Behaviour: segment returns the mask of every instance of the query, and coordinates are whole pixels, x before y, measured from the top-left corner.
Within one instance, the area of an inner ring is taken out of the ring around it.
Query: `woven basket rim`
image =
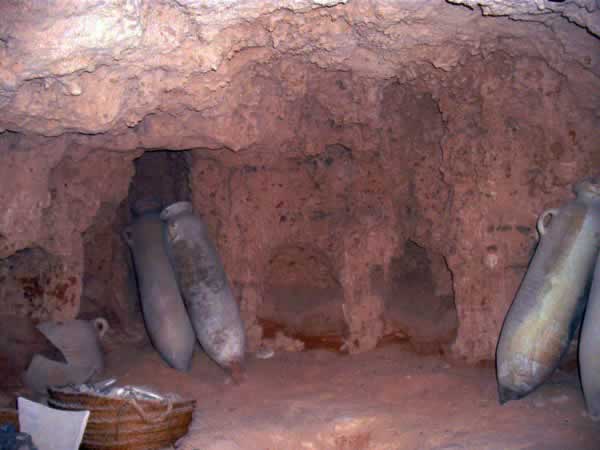
[[[76,402],[69,402],[61,399],[49,398],[47,402],[60,407],[69,408],[78,408],[88,410],[91,412],[108,412],[117,410],[127,405],[129,399],[119,399],[118,404],[112,405],[104,405],[95,407],[86,403]],[[185,410],[189,409],[193,410],[196,405],[196,400],[185,400],[187,401],[173,402],[173,411]],[[150,406],[157,406],[164,407],[167,402],[163,402],[159,403],[156,403]],[[145,402],[143,406],[147,406]]]
[[[52,396],[81,397],[87,398],[91,400],[120,401],[127,400],[127,397],[114,397],[91,392],[80,392],[74,391],[70,388],[63,388],[51,387],[48,389],[50,396]],[[150,404],[155,403],[162,403],[170,399],[174,404],[183,401],[196,401],[194,400],[186,400],[178,394],[172,393],[163,394],[163,400],[155,399],[135,397],[138,402],[146,402]]]

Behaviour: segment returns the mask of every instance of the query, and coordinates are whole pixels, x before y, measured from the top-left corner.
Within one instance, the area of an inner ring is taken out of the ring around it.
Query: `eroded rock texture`
[[[102,313],[124,328],[138,319],[121,230],[130,219],[129,208],[136,196],[153,191],[165,202],[188,194],[212,232],[238,296],[252,347],[259,344],[262,334],[260,320],[277,306],[277,293],[288,299],[299,285],[307,291],[299,322],[324,309],[329,321],[310,323],[320,330],[343,330],[348,350],[368,350],[389,333],[406,334],[420,341],[453,342],[452,351],[472,362],[492,357],[501,323],[535,246],[534,222],[543,209],[570,198],[570,184],[600,168],[600,48],[597,5],[593,1],[539,2],[463,2],[502,17],[485,17],[478,11],[440,1],[258,2],[131,1],[64,1],[50,3],[6,1],[0,7],[0,275],[3,279],[0,312],[21,314],[40,320]],[[161,170],[136,177],[136,158],[155,150],[187,150],[184,161],[162,156]],[[173,182],[183,170],[191,192]]]
[[[463,4],[471,8],[481,8],[483,15],[500,16],[509,16],[517,20],[523,20],[545,22],[548,18],[553,19],[556,15],[560,15],[568,20],[585,28],[596,36],[600,36],[600,4],[594,0],[538,0],[534,1],[512,0],[449,0],[450,3]]]

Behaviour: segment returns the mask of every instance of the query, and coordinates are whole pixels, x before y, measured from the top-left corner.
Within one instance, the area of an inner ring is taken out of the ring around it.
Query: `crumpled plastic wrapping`
[[[162,401],[166,400],[177,401],[183,400],[179,395],[171,393],[167,394],[163,394],[150,387],[142,386],[133,386],[129,385],[123,386],[115,386],[117,380],[113,378],[91,384],[81,384],[68,386],[68,391],[75,393],[82,393],[99,395],[113,398],[126,399],[149,400]]]

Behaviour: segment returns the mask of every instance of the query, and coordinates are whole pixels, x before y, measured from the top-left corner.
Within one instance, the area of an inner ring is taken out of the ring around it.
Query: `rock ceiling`
[[[599,34],[600,8],[594,0],[572,0],[561,2],[542,0],[453,0],[473,9],[448,4],[438,0],[366,1],[314,0],[282,1],[112,0],[58,1],[46,2],[10,0],[0,4],[0,129],[54,136],[67,132],[95,134],[109,132],[127,137],[125,146],[152,146],[152,138],[144,140],[153,119],[164,116],[165,120],[188,111],[208,123],[217,115],[228,114],[232,107],[223,103],[232,87],[232,79],[259,64],[269,64],[282,59],[297,58],[319,69],[349,71],[369,77],[404,80],[422,79],[430,68],[449,72],[474,54],[484,55],[499,47],[529,46],[562,72],[561,66],[569,63],[569,56],[580,59],[598,76],[598,60],[584,34]],[[198,132],[183,145],[215,147],[236,145],[211,132]],[[479,9],[486,15],[506,16],[511,19],[482,19]],[[548,27],[556,31],[535,36],[540,27]],[[512,19],[536,22],[521,25],[507,24]],[[177,147],[183,143],[163,141],[155,144]]]

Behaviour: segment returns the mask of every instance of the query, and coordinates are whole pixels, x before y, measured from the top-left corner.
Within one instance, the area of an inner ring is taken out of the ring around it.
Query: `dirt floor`
[[[600,424],[591,421],[586,415],[576,371],[558,371],[551,381],[525,399],[500,406],[497,401],[494,368],[461,367],[439,357],[416,355],[407,343],[394,343],[365,354],[350,356],[323,350],[313,350],[296,353],[277,353],[270,359],[265,360],[249,355],[246,365],[247,380],[240,385],[229,384],[221,370],[198,350],[190,373],[180,373],[166,367],[150,346],[109,351],[107,375],[116,375],[121,383],[147,385],[196,399],[198,404],[189,434],[178,443],[177,448],[187,450],[294,450],[298,449],[365,450],[429,449],[443,450],[478,449],[567,449],[600,449]]]

